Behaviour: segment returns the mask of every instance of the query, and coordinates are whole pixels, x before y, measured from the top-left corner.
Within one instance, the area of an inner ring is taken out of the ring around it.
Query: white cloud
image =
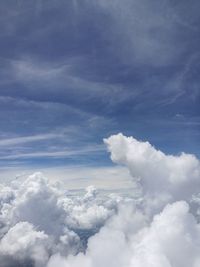
[[[39,141],[52,139],[64,137],[63,136],[62,134],[50,133],[48,134],[41,134],[29,136],[23,136],[12,138],[0,139],[0,147],[11,146],[13,146],[21,144],[30,143]]]
[[[58,182],[51,183],[39,173],[35,173],[27,178],[23,181],[14,180],[9,187],[1,185],[0,202],[0,258],[3,258],[4,265],[10,267],[15,260],[21,264],[28,262],[34,261],[36,266],[44,266],[47,260],[50,255],[58,252],[63,255],[74,254],[85,249],[85,245],[89,236],[95,233],[116,211],[118,200],[113,197],[100,198],[97,191],[93,186],[88,187],[85,194],[76,196],[66,192]],[[45,256],[41,256],[44,252]],[[14,243],[15,238],[17,241]]]
[[[0,267],[22,266],[24,265],[38,267],[100,267],[104,266],[115,267],[200,267],[200,225],[198,221],[198,213],[194,208],[194,201],[199,209],[199,161],[194,155],[182,154],[178,156],[166,155],[148,143],[118,134],[104,140],[111,154],[112,160],[116,163],[125,165],[131,173],[133,182],[140,188],[140,195],[122,195],[101,193],[93,186],[88,186],[85,191],[66,191],[67,183],[63,185],[55,180],[51,182],[40,173],[36,173],[22,180],[15,180],[7,186],[1,185],[0,198]],[[117,167],[115,171],[120,171],[122,167]]]
[[[142,189],[144,195],[148,198],[148,202],[151,198],[153,204],[161,207],[169,201],[182,200],[190,200],[193,194],[199,193],[200,187],[200,162],[194,155],[182,153],[179,156],[167,155],[160,151],[155,149],[150,143],[136,140],[132,137],[128,137],[118,134],[104,140],[108,147],[108,149],[111,153],[111,158],[113,162],[127,166],[133,178]]]
[[[106,81],[97,81],[88,77],[79,74],[81,73],[76,72],[77,66],[82,64],[82,58],[77,59],[77,57],[68,58],[66,62],[61,62],[54,63],[47,61],[35,60],[35,57],[22,57],[17,60],[10,60],[6,72],[9,73],[9,80],[19,82],[26,86],[26,90],[39,94],[41,90],[48,92],[49,96],[54,95],[56,91],[59,91],[59,95],[66,97],[66,93],[73,92],[73,95],[86,101],[96,98],[101,99],[102,102],[107,104],[112,107],[127,100],[133,93],[123,89],[121,85]],[[49,102],[49,105],[53,106],[67,107],[63,101],[56,102]],[[77,109],[76,112],[80,112],[80,115],[91,115],[86,111]],[[38,101],[30,101],[32,105]],[[96,123],[92,119],[89,124]]]
[[[126,222],[127,217],[120,217],[124,214],[116,214],[112,223],[104,226],[98,234],[90,238],[87,251],[85,255],[81,254],[77,256],[71,256],[65,259],[57,255],[52,256],[47,267],[63,266],[64,267],[75,267],[79,266],[92,267],[112,266],[119,267],[124,266],[133,267],[143,267],[147,266],[158,267],[186,267],[190,266],[194,267],[198,267],[200,262],[200,250],[199,246],[200,234],[200,228],[192,214],[189,213],[189,208],[187,203],[183,201],[181,202],[176,202],[170,205],[166,206],[164,210],[159,214],[154,216],[153,220],[149,226],[143,227],[141,223],[142,222],[142,217],[136,215],[131,217],[129,213],[128,223]],[[131,231],[125,231],[121,226],[128,224]],[[116,217],[121,218],[121,219],[120,228],[115,222]],[[136,225],[135,232],[133,230]],[[135,226],[135,221],[137,222]]]
[[[0,257],[4,260],[2,260],[7,267],[6,258],[11,259],[17,262],[22,264],[26,260],[33,261],[36,266],[44,266],[44,264],[48,259],[48,251],[49,247],[48,240],[48,236],[43,233],[45,232],[36,231],[31,223],[25,222],[20,222],[15,225],[9,229],[9,230],[3,237],[0,242]],[[4,267],[3,266],[0,262],[0,266]]]
[[[17,153],[10,155],[0,156],[0,159],[19,159],[38,158],[44,157],[46,158],[50,157],[55,158],[69,157],[74,156],[87,154],[92,153],[96,153],[100,152],[104,150],[104,147],[101,145],[93,144],[95,145],[86,146],[82,148],[78,149],[71,149],[67,147],[66,148],[65,150],[57,151],[48,151],[44,152],[44,151],[39,152],[23,153]]]

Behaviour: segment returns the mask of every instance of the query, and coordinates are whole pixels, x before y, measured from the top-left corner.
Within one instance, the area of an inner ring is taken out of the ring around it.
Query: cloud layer
[[[92,185],[86,189],[86,193],[82,196],[74,196],[62,189],[61,185],[51,183],[39,173],[35,173],[22,182],[14,181],[10,187],[1,186],[0,197],[1,210],[0,217],[0,258],[4,259],[0,262],[0,266],[9,266],[13,261],[20,265],[27,261],[37,266],[44,266],[49,256],[54,253],[58,252],[64,255],[75,254],[79,251],[84,251],[86,242],[90,235],[96,233],[99,229],[112,214],[116,212],[117,204],[117,200],[113,197],[108,197],[104,199],[99,198],[95,189]]]
[[[0,185],[0,267],[18,266],[49,267],[101,267],[105,266],[114,267],[195,267],[200,267],[200,234],[199,215],[200,164],[198,159],[193,155],[183,153],[177,156],[167,155],[156,149],[149,143],[136,140],[132,137],[128,137],[118,134],[103,140],[111,154],[112,161],[120,165],[124,165],[129,169],[136,187],[135,197],[101,193],[93,186],[87,187],[85,193],[68,191],[58,182],[52,183],[40,173],[36,173],[21,181],[16,179],[8,186]]]

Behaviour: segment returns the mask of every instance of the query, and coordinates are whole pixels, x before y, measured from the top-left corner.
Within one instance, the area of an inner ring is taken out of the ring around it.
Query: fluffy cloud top
[[[118,201],[112,197],[108,197],[104,199],[98,197],[97,190],[92,186],[88,187],[84,196],[75,196],[68,194],[66,190],[63,190],[59,184],[52,184],[44,177],[39,173],[30,176],[22,182],[15,181],[9,186],[5,186],[1,185],[0,201],[1,205],[0,222],[0,251],[1,267],[10,266],[14,263],[17,267],[26,263],[32,266],[45,266],[48,258],[53,254],[58,252],[62,255],[75,254],[80,251],[84,251],[87,243],[87,239],[93,234],[97,232],[100,227],[104,225],[105,221],[116,211]]]
[[[106,266],[125,267],[144,267],[148,266],[153,267],[186,267],[190,266],[195,267],[200,267],[200,249],[199,245],[200,239],[200,228],[192,214],[190,213],[188,204],[183,201],[167,205],[161,213],[155,216],[150,224],[145,226],[143,217],[139,213],[131,214],[129,213],[127,217],[122,217],[123,212],[114,216],[109,223],[102,228],[98,234],[90,238],[86,254],[80,254],[66,258],[56,255],[52,256],[47,267],[54,267],[58,265],[62,267],[76,267],[80,266],[89,267],[101,267]],[[115,222],[121,218],[120,226]]]
[[[200,267],[200,226],[198,217],[200,178],[200,162],[194,155],[182,154],[178,156],[166,155],[152,146],[147,142],[138,141],[132,137],[127,137],[119,134],[104,140],[108,147],[113,162],[127,166],[140,192],[135,198],[128,196],[124,197],[111,194],[111,195],[100,194],[96,188],[89,186],[84,194],[72,194],[57,183],[53,184],[39,173],[29,176],[23,181],[13,181],[10,186],[0,185],[0,267],[22,266],[41,267],[102,267],[106,266],[113,267]],[[197,209],[193,209],[195,204]]]
[[[179,156],[167,155],[160,151],[155,149],[149,142],[145,142],[139,141],[132,137],[128,137],[118,134],[104,140],[111,154],[111,158],[113,162],[127,166],[133,178],[141,187],[144,195],[150,198],[159,199],[159,203],[178,200],[189,200],[193,194],[199,193],[200,187],[200,162],[194,155],[182,153]]]
[[[19,222],[8,230],[1,240],[0,245],[0,253],[2,261],[1,260],[0,266],[9,266],[11,258],[13,261],[23,265],[24,262],[33,262],[37,266],[43,266],[44,262],[47,261],[49,253],[48,254],[49,247],[48,240],[48,236],[44,232],[36,231],[31,223],[25,222]]]

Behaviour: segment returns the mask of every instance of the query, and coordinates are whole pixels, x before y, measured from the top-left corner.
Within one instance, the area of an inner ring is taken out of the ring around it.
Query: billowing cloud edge
[[[139,141],[132,137],[127,137],[122,134],[118,134],[103,140],[111,156],[111,160],[115,163],[127,167],[138,190],[135,197],[128,196],[123,197],[116,194],[105,195],[99,193],[95,187],[89,186],[84,194],[75,195],[68,191],[59,183],[52,183],[39,172],[22,181],[14,181],[8,186],[0,185],[0,263],[1,267],[21,266],[25,265],[40,267],[76,267],[80,266],[91,267],[113,266],[118,267],[143,267],[147,266],[158,267],[200,267],[200,237],[199,212],[200,164],[198,159],[193,155],[183,153],[177,156],[167,155],[153,147],[150,143]]]

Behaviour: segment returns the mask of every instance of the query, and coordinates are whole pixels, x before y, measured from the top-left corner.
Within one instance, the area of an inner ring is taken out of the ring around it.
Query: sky
[[[200,267],[200,93],[199,86],[200,54],[199,50],[200,38],[200,1],[154,0],[0,0],[0,267],[106,267]]]
[[[200,91],[199,86],[200,54],[199,50],[200,38],[199,30],[200,18],[199,14],[200,4],[197,0],[190,1],[158,0],[153,1],[143,0],[67,0],[42,0],[29,1],[21,0],[2,0],[0,10],[0,163],[1,179],[8,180],[35,170],[45,171],[50,176],[56,175],[77,180],[69,186],[75,187],[87,184],[84,178],[92,177],[98,185],[116,187],[114,180],[116,172],[127,178],[117,186],[129,185],[129,174],[123,167],[114,165],[109,158],[103,139],[120,132],[127,136],[133,136],[139,140],[147,141],[166,154],[178,155],[183,152],[200,156]],[[99,179],[109,176],[110,180],[106,182]]]

